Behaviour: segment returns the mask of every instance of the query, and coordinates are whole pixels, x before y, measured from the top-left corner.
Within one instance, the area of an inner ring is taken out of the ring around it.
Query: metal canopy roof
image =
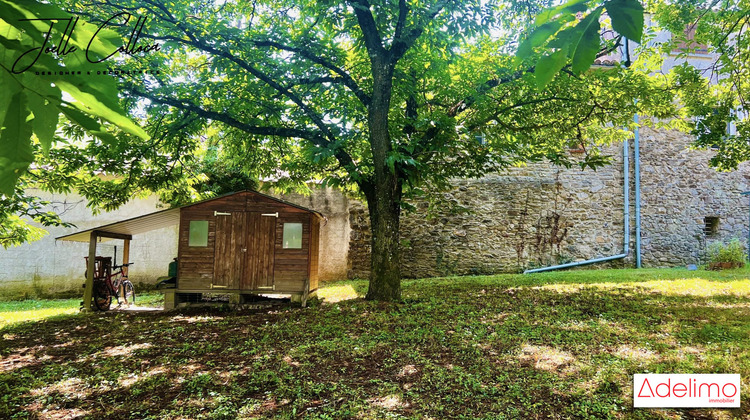
[[[89,242],[91,233],[95,231],[102,240],[107,240],[112,238],[121,239],[130,239],[129,236],[138,234],[179,224],[180,218],[180,209],[237,194],[245,193],[249,193],[261,196],[280,203],[313,213],[321,219],[326,220],[322,214],[316,211],[255,191],[246,190],[227,194],[178,207],[160,211],[136,217],[113,223],[92,228],[82,231],[57,237],[56,240],[84,242]]]
[[[180,208],[172,208],[105,225],[58,237],[55,239],[66,241],[89,242],[91,232],[96,231],[105,241],[107,237],[107,233],[118,236],[127,235],[134,235],[179,224],[180,218]]]

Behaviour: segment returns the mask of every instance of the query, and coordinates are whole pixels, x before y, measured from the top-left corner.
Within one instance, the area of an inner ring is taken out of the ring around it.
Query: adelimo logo
[[[740,408],[740,374],[634,374],[634,407],[688,407],[693,408],[708,407]]]

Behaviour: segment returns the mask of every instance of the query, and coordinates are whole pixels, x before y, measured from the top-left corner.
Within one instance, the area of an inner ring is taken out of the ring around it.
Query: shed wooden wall
[[[309,255],[310,233],[309,213],[280,213],[276,226],[275,252],[274,269],[274,280],[277,291],[302,292],[304,281],[309,272]],[[302,249],[284,249],[282,244],[283,228],[283,223],[302,223]]]
[[[209,289],[213,279],[216,223],[216,217],[214,211],[226,212],[235,211],[245,211],[247,200],[245,194],[237,194],[220,198],[191,206],[181,209],[179,232],[178,259],[178,288],[182,290],[191,289]],[[208,243],[206,247],[188,247],[189,233],[189,223],[194,220],[208,220],[209,224]]]

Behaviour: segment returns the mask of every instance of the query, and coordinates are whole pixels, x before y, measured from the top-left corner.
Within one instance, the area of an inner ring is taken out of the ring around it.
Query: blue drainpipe
[[[640,164],[639,141],[640,137],[639,132],[639,118],[638,114],[634,114],[634,121],[636,125],[634,129],[634,159],[635,203],[635,246],[636,268],[642,268],[641,253],[641,205],[640,182]]]
[[[581,266],[620,259],[626,258],[629,254],[630,231],[629,218],[630,220],[629,205],[629,144],[626,139],[623,144],[623,179],[624,213],[623,217],[624,229],[623,253],[611,256],[564,264],[523,271],[525,274],[534,273]]]
[[[524,274],[534,273],[581,266],[586,265],[626,258],[629,254],[630,231],[629,192],[629,144],[626,139],[623,144],[623,184],[624,206],[623,214],[624,234],[623,253],[611,256],[535,269],[524,271]],[[641,230],[640,209],[640,165],[639,142],[639,128],[637,125],[639,118],[638,114],[634,114],[634,121],[636,125],[634,132],[634,158],[635,162],[634,167],[635,189],[635,212],[636,236],[635,240],[636,254],[636,262],[637,268],[641,268],[641,245],[640,234]],[[621,56],[629,57],[629,42],[627,38],[624,38],[624,45],[620,47],[620,52]],[[750,259],[750,235],[749,233],[748,250],[748,254]]]

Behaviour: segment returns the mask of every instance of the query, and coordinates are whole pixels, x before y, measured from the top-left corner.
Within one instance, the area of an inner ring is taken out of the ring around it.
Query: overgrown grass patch
[[[511,418],[663,419],[682,418],[746,418],[750,413],[747,402],[739,410],[649,410],[632,408],[632,374],[637,373],[741,373],[745,391],[750,383],[750,270],[715,272],[678,270],[597,270],[556,273],[432,279],[404,281],[404,303],[386,304],[363,301],[366,281],[326,283],[320,290],[321,301],[303,309],[291,306],[261,311],[226,311],[202,309],[152,313],[66,314],[42,321],[9,324],[0,330],[0,417],[181,418]]]

